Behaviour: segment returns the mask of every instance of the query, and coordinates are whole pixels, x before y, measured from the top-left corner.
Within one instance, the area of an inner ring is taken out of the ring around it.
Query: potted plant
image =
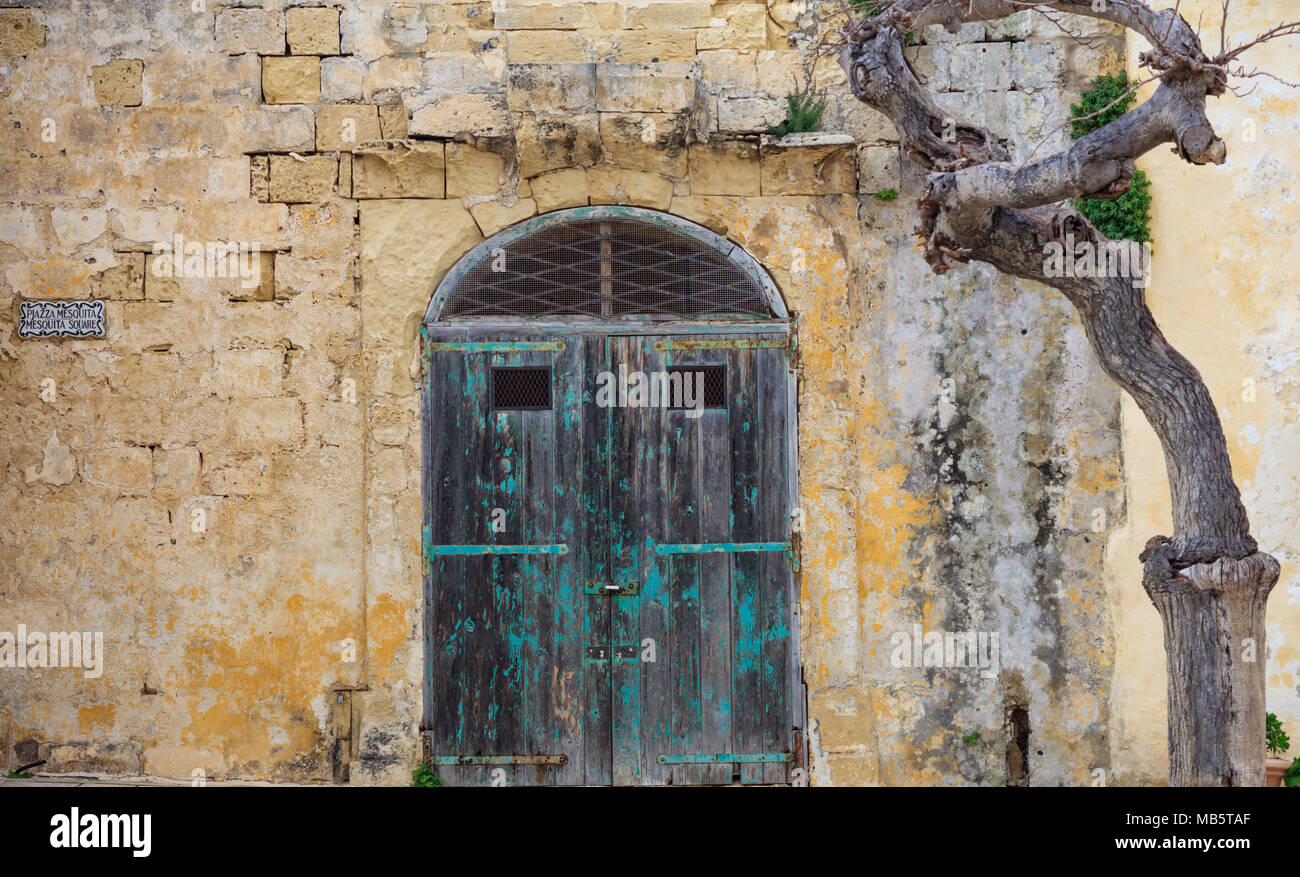
[[[1280,787],[1284,776],[1292,766],[1292,760],[1280,757],[1289,750],[1289,738],[1275,714],[1269,713],[1266,719],[1266,749],[1269,756],[1266,760],[1266,785]]]

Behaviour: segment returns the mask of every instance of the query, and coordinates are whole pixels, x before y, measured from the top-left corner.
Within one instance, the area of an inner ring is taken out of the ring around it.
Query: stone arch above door
[[[852,195],[752,197],[704,194],[715,186],[691,184],[695,194],[676,194],[670,203],[587,204],[535,213],[544,205],[522,197],[510,211],[489,209],[497,202],[392,197],[363,199],[358,202],[361,344],[355,382],[368,439],[365,449],[367,634],[372,668],[369,716],[396,733],[418,725],[419,699],[409,698],[410,684],[419,684],[422,661],[421,485],[421,331],[425,319],[436,290],[454,273],[473,263],[470,253],[498,234],[521,234],[533,221],[553,221],[572,209],[661,219],[734,253],[735,262],[753,264],[779,291],[786,318],[748,321],[748,328],[798,322],[799,421],[816,424],[840,415],[839,381],[848,368],[841,354],[849,345],[867,299],[851,295],[855,271],[838,242],[843,234],[854,251],[872,252],[873,240],[856,234],[859,203]],[[814,486],[852,467],[855,452],[840,428],[800,431],[799,459],[817,461],[810,470]],[[837,503],[846,493],[805,493],[803,468],[794,491],[820,542],[837,545],[831,560],[854,554],[853,528],[836,529],[843,510],[836,505],[827,519],[819,516],[824,505]],[[799,633],[798,653],[814,670],[832,662],[822,627],[814,625]],[[801,562],[799,577],[815,598],[838,582],[829,576],[831,562],[815,555]],[[585,203],[595,173],[579,168],[551,173],[571,184],[575,198]],[[714,331],[707,320],[679,320],[671,329]],[[717,150],[708,144],[697,158],[697,172]],[[477,321],[509,322],[501,317],[460,317],[456,325]],[[875,275],[884,262],[869,261],[865,269]],[[748,170],[758,177],[756,149]],[[337,410],[347,413],[357,409],[341,401]],[[787,350],[758,351],[783,358]],[[645,320],[648,328],[668,328]]]
[[[425,324],[456,318],[554,316],[578,319],[785,319],[789,316],[776,286],[761,265],[740,246],[696,223],[662,212],[636,207],[606,205],[556,211],[528,219],[493,235],[462,257],[440,282],[425,314]]]

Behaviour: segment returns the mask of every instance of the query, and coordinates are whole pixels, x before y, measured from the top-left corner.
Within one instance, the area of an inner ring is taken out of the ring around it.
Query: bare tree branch
[[[1159,47],[1150,58],[1159,71],[1159,85],[1149,100],[1056,154],[1029,164],[1015,165],[992,131],[954,120],[933,102],[902,53],[904,29],[1003,17],[1028,7],[1013,0],[898,0],[876,16],[855,20],[848,28],[840,60],[856,97],[887,115],[898,129],[904,152],[930,172],[919,206],[923,252],[938,273],[972,258],[1061,289],[1076,303],[1087,328],[1098,301],[1126,311],[1122,344],[1098,326],[1093,341],[1104,367],[1135,397],[1153,420],[1171,404],[1172,395],[1155,392],[1159,382],[1138,373],[1136,361],[1121,366],[1119,353],[1133,343],[1162,363],[1165,383],[1178,386],[1182,403],[1196,411],[1195,426],[1167,419],[1159,426],[1172,474],[1196,468],[1174,462],[1193,432],[1205,438],[1215,465],[1200,469],[1214,484],[1176,490],[1178,564],[1217,553],[1237,557],[1256,549],[1231,474],[1218,417],[1194,368],[1167,345],[1144,306],[1141,289],[1128,278],[1065,278],[1046,275],[1041,264],[1045,245],[1081,245],[1096,246],[1105,240],[1083,217],[1060,202],[1077,197],[1112,198],[1127,190],[1134,173],[1134,159],[1167,142],[1181,158],[1193,164],[1224,163],[1227,150],[1205,113],[1206,97],[1223,92],[1225,72],[1208,61],[1194,32],[1175,10],[1154,11],[1136,0],[1111,0],[1094,10],[1090,0],[1061,0],[1033,5],[1119,22],[1138,31]],[[1136,327],[1150,327],[1141,338],[1131,335]]]

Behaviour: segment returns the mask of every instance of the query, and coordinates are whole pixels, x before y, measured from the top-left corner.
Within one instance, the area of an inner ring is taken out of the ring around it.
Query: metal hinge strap
[[[668,339],[654,342],[653,348],[658,351],[675,350],[753,349],[787,348],[787,339]]]
[[[656,760],[660,764],[666,765],[673,764],[752,764],[785,763],[793,759],[793,753],[724,753],[722,754],[675,754],[659,755]]]
[[[789,552],[792,544],[788,542],[756,542],[744,543],[722,542],[720,543],[659,543],[654,546],[655,553],[659,555],[678,554],[757,552],[775,551],[784,552]]]
[[[529,765],[562,766],[568,763],[567,755],[563,754],[556,755],[509,755],[487,756],[434,756],[430,759],[434,764],[463,766],[478,765]]]
[[[447,544],[427,546],[429,555],[562,555],[569,553],[567,544],[558,543],[558,544],[516,545],[496,544]]]
[[[566,342],[560,341],[497,341],[495,342],[429,342],[428,347],[431,352],[493,353],[498,352],[546,351],[564,351]]]

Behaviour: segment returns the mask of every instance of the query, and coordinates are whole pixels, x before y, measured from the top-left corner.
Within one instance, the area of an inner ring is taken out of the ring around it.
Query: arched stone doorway
[[[790,321],[774,285],[754,260],[731,242],[682,219],[645,209],[603,206],[547,213],[495,235],[462,258],[436,290],[421,330],[423,353],[425,660],[423,731],[434,762],[447,782],[458,784],[688,784],[797,782],[804,766],[805,695],[799,672],[797,602],[792,583],[791,516],[795,487],[794,390]]]

